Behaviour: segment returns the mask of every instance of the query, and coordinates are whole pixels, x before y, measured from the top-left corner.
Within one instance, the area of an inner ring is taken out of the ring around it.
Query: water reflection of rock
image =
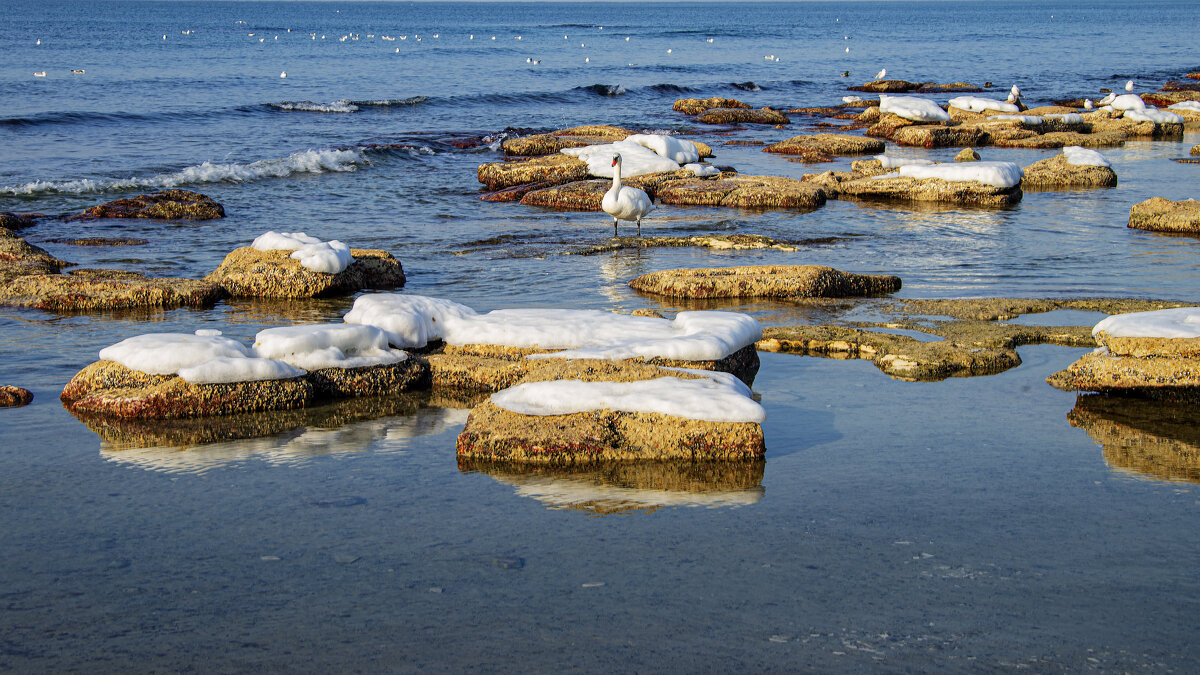
[[[1200,483],[1200,410],[1193,404],[1177,403],[1092,394],[1079,396],[1074,409],[1066,415],[1072,426],[1084,429],[1103,449],[1104,460],[1112,468],[1152,478]]]
[[[586,511],[596,515],[633,512],[650,512],[670,506],[731,507],[757,503],[765,492],[761,484],[765,465],[763,461],[725,462],[618,462],[573,466],[548,466],[479,460],[459,457],[459,471],[485,473],[499,481],[513,486],[518,495],[538,500],[550,508]]]
[[[220,466],[253,458],[280,464],[299,464],[317,456],[370,452],[396,452],[406,448],[409,439],[435,434],[461,426],[470,411],[453,407],[437,407],[442,401],[432,402],[428,395],[348,399],[324,406],[306,409],[242,414],[223,417],[162,420],[139,420],[86,415],[76,416],[101,438],[100,453],[105,459],[150,470],[174,473],[201,473]]]

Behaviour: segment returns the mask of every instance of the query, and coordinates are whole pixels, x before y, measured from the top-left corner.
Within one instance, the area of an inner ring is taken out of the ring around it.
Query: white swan
[[[621,185],[621,157],[620,153],[614,153],[612,161],[613,173],[613,183],[602,199],[602,210],[612,216],[614,223],[614,237],[616,237],[618,220],[636,221],[638,229],[638,237],[641,238],[640,224],[643,217],[655,208],[646,192],[640,189]]]

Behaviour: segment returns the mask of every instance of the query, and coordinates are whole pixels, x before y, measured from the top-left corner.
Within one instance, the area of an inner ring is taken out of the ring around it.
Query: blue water
[[[100,348],[140,332],[218,328],[237,338],[289,322],[338,320],[353,301],[225,302],[212,309],[70,316],[0,308],[0,382],[33,389],[35,403],[0,414],[0,671],[328,670],[881,670],[1197,670],[1197,487],[1120,464],[1065,418],[1076,400],[1043,382],[1083,350],[1026,346],[1022,366],[997,376],[918,384],[889,380],[870,364],[766,354],[755,388],[768,412],[768,458],[760,481],[692,492],[590,475],[541,476],[459,468],[452,447],[466,413],[439,401],[227,443],[135,449],[101,436],[63,411],[56,395]],[[833,104],[880,69],[907,81],[994,83],[997,97],[1017,83],[1031,106],[1136,82],[1141,92],[1200,69],[1200,7],[1191,2],[430,3],[284,2],[8,2],[0,34],[0,211],[62,213],[166,186],[198,190],[224,204],[228,218],[205,223],[43,221],[21,235],[72,263],[198,278],[265,230],[296,231],[394,253],[405,265],[408,291],[452,299],[482,310],[512,306],[678,309],[625,286],[637,274],[675,267],[792,263],[902,276],[904,297],[1125,296],[1200,301],[1199,242],[1127,229],[1128,207],[1151,196],[1197,198],[1198,166],[1176,163],[1200,137],[1104,149],[1121,181],[1113,190],[1027,193],[1017,207],[995,210],[868,205],[834,201],[813,212],[660,207],[645,225],[649,234],[756,233],[787,239],[841,238],[794,252],[651,249],[581,257],[561,253],[608,237],[606,217],[479,201],[476,166],[500,159],[499,141],[515,134],[597,122],[678,133],[713,145],[717,162],[750,174],[791,175],[849,167],[849,159],[808,167],[727,140],[778,141],[808,128],[701,128],[670,108],[675,98],[719,95],[781,108]],[[84,248],[48,242],[74,236],[144,237],[147,246]],[[741,306],[767,322],[805,321],[806,310],[756,301]],[[984,158],[1031,163],[1053,152],[981,148]],[[888,153],[948,160],[956,151],[889,147]]]

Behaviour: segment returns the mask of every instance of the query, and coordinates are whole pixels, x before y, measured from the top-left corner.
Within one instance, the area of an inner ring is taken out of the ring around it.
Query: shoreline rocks
[[[697,116],[696,121],[706,124],[752,124],[781,125],[790,124],[790,120],[785,113],[769,108],[751,109],[736,108],[711,108],[704,111]]]
[[[751,106],[735,99],[714,96],[706,99],[699,99],[689,98],[676,100],[673,105],[673,110],[690,115],[697,115],[714,108],[736,109],[751,109]]]
[[[77,215],[69,216],[68,220],[112,218],[146,218],[166,220],[208,220],[226,217],[222,205],[203,194],[185,190],[172,189],[108,202],[89,208]]]
[[[853,274],[827,267],[811,265],[771,265],[721,268],[675,269],[643,274],[627,284],[638,291],[671,297],[700,298],[731,298],[754,297],[790,298],[797,297],[838,297],[880,295],[898,291],[901,286],[901,278],[894,276]]]
[[[765,147],[764,152],[801,155],[808,161],[832,161],[831,156],[842,156],[883,153],[886,144],[880,140],[851,135],[850,134],[826,134],[806,135],[796,136]]]
[[[724,173],[714,179],[704,179],[688,178],[670,181],[662,185],[656,197],[661,203],[676,205],[716,206],[750,208],[790,208],[813,209],[823,206],[827,198],[825,193],[820,187],[795,179],[770,176],[754,176]]]
[[[1129,228],[1160,232],[1184,234],[1200,234],[1200,201],[1193,200],[1171,201],[1159,196],[1131,206],[1128,224]]]
[[[1066,156],[1062,154],[1033,163],[1023,169],[1024,174],[1021,183],[1022,189],[1062,189],[1108,187],[1116,186],[1118,181],[1116,173],[1109,167],[1071,164]]]
[[[219,286],[234,297],[308,298],[355,292],[364,289],[392,289],[403,285],[406,281],[401,263],[385,250],[349,249],[353,260],[343,271],[333,274],[312,271],[303,266],[300,261],[291,257],[293,251],[281,250],[259,250],[252,247],[240,247],[227,255],[218,268],[204,277],[205,281]]]
[[[20,387],[9,385],[0,386],[0,407],[19,407],[27,405],[33,401],[33,394],[28,390]]]

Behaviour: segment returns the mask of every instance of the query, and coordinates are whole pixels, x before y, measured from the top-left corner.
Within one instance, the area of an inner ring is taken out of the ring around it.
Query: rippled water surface
[[[110,428],[70,416],[56,400],[65,383],[103,347],[138,333],[216,328],[243,339],[270,325],[338,320],[354,298],[306,301],[226,301],[209,310],[70,315],[0,309],[0,382],[34,390],[34,404],[0,413],[0,668],[17,671],[306,670],[843,670],[1197,670],[1199,514],[1193,410],[1114,406],[1049,388],[1043,378],[1079,357],[1083,349],[1022,347],[1023,365],[999,375],[922,384],[891,380],[869,363],[766,354],[754,387],[768,413],[766,464],[729,467],[615,467],[559,472],[456,462],[453,444],[471,402],[417,396],[162,429]],[[812,212],[660,207],[644,224],[651,235],[747,233],[815,242],[792,252],[666,248],[563,255],[607,240],[611,221],[596,213],[559,212],[479,201],[478,164],[500,159],[499,141],[514,134],[597,122],[678,133],[713,145],[716,162],[749,174],[791,175],[849,167],[849,159],[811,167],[729,141],[777,141],[808,128],[701,128],[670,108],[675,98],[719,95],[781,108],[832,104],[884,66],[897,79],[1020,85],[1030,106],[1135,82],[1143,92],[1200,68],[1200,10],[1192,3],[941,2],[572,4],[284,2],[14,2],[0,28],[0,211],[67,213],[123,196],[174,186],[201,191],[225,205],[227,219],[197,223],[44,221],[21,236],[77,264],[197,278],[265,230],[296,231],[394,253],[405,265],[408,292],[445,297],[482,310],[515,306],[679,310],[679,304],[635,293],[625,284],[638,274],[668,268],[777,263],[817,264],[902,277],[901,297],[1122,296],[1200,301],[1198,239],[1128,230],[1129,206],[1150,197],[1199,198],[1200,165],[1176,163],[1200,136],[1104,149],[1121,181],[1115,189],[1027,193],[1010,209],[917,208],[834,201]],[[811,309],[758,301],[726,304],[774,323],[820,320]],[[82,236],[145,238],[144,246],[85,247],[53,242]],[[1029,164],[1053,152],[981,148],[984,158]],[[888,147],[888,153],[948,161],[956,151]],[[1093,322],[1093,314],[1061,312],[1061,322]]]

